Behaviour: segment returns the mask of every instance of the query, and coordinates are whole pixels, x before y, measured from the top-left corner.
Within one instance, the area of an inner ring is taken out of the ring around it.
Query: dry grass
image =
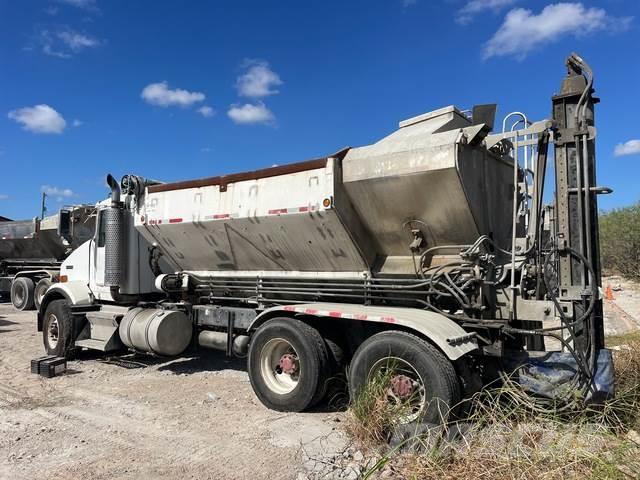
[[[359,442],[365,444],[385,444],[389,439],[393,431],[399,424],[402,417],[407,414],[408,407],[401,403],[393,403],[388,401],[388,392],[394,369],[388,368],[379,372],[361,391],[356,401],[352,402],[349,408],[349,416],[348,429],[351,435]]]
[[[361,446],[384,453],[380,461],[365,474],[364,478],[375,478],[383,474],[385,478],[420,479],[490,479],[494,480],[581,479],[640,479],[640,348],[640,340],[632,337],[625,340],[626,347],[615,352],[616,383],[617,395],[602,406],[570,411],[555,411],[539,412],[527,407],[508,387],[485,390],[473,398],[471,411],[466,418],[413,437],[390,450],[386,442],[397,423],[397,412],[384,405],[384,378],[378,378],[350,406],[350,431]]]
[[[637,331],[623,335],[610,336],[606,338],[606,343],[607,347],[627,346],[631,343],[640,343],[640,331]]]

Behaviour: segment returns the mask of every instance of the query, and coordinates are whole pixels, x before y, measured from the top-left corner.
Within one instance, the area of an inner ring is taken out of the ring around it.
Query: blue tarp
[[[565,398],[571,395],[573,387],[571,381],[577,373],[578,369],[574,356],[567,352],[549,352],[541,356],[537,355],[528,355],[526,352],[509,362],[508,367],[512,368],[511,372],[515,372],[514,378],[530,393],[552,399],[557,398]],[[613,360],[612,353],[609,349],[602,349],[597,352],[596,371],[593,381],[594,387],[585,400],[597,402],[607,398],[613,397],[615,393]]]

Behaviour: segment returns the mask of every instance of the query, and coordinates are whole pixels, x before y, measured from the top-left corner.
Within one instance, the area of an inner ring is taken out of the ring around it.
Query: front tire
[[[32,279],[25,277],[20,277],[13,280],[10,293],[12,305],[19,311],[32,310],[34,307],[34,291],[35,287]]]
[[[316,329],[296,319],[284,318],[277,318],[267,321],[254,335],[250,345],[248,357],[248,371],[251,384],[256,395],[265,406],[274,410],[299,412],[309,408],[319,401],[325,395],[329,371],[329,354],[324,340]]]
[[[353,356],[349,373],[349,380],[351,395],[354,400],[375,375],[389,368],[390,396],[389,401],[407,401],[409,409],[400,423],[411,424],[415,422],[437,424],[446,421],[451,411],[460,402],[460,383],[452,363],[435,347],[417,336],[402,331],[386,331],[372,336],[362,343]]]
[[[53,355],[61,357],[70,358],[73,356],[74,348],[73,329],[74,325],[74,318],[65,300],[55,300],[48,304],[44,315],[43,324],[43,344],[48,355]]]

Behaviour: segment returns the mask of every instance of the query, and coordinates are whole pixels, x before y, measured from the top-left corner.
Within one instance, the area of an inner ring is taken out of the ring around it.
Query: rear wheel
[[[26,310],[30,310],[34,308],[34,291],[35,287],[32,279],[25,277],[20,277],[13,280],[10,293],[13,306],[18,310],[22,311]]]
[[[438,424],[446,420],[451,410],[460,400],[460,384],[453,365],[437,348],[420,338],[405,332],[381,332],[368,338],[357,350],[351,362],[349,381],[352,398],[356,398],[369,381],[373,380],[379,374],[389,386],[385,391],[386,400],[392,403],[402,405],[400,423],[407,424],[418,422]]]
[[[329,371],[329,356],[325,342],[317,330],[298,320],[287,318],[276,318],[269,321],[259,328],[252,338],[248,356],[248,368],[250,381],[256,395],[266,407],[281,411],[303,411],[318,402],[325,395]]]
[[[48,304],[44,315],[43,324],[43,344],[48,355],[54,355],[69,358],[73,357],[74,345],[73,332],[74,318],[65,300],[55,300]]]
[[[41,278],[35,286],[34,293],[34,303],[36,310],[40,310],[41,303],[47,290],[52,283],[49,278]]]

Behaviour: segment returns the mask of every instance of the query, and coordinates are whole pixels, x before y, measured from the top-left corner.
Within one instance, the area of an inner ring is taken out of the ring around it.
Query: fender
[[[62,283],[54,283],[48,288],[45,295],[42,300],[40,309],[38,311],[38,331],[42,331],[43,316],[49,303],[54,300],[61,299],[66,299],[70,306],[84,306],[93,304],[93,295],[85,281],[71,281]]]
[[[294,313],[303,315],[327,318],[339,318],[357,321],[372,322],[380,322],[388,324],[398,325],[415,332],[429,340],[439,348],[449,359],[453,361],[478,348],[476,341],[473,335],[466,331],[455,322],[443,315],[431,311],[406,308],[367,306],[352,304],[330,303],[318,303],[316,304],[300,304],[274,307],[266,310],[256,317],[249,327],[249,331],[255,330],[266,321],[281,313]]]
[[[59,270],[53,270],[44,269],[40,270],[32,270],[22,271],[16,274],[13,278],[16,279],[21,277],[25,277],[29,278],[40,277],[47,278],[51,280],[57,275],[59,274]]]

